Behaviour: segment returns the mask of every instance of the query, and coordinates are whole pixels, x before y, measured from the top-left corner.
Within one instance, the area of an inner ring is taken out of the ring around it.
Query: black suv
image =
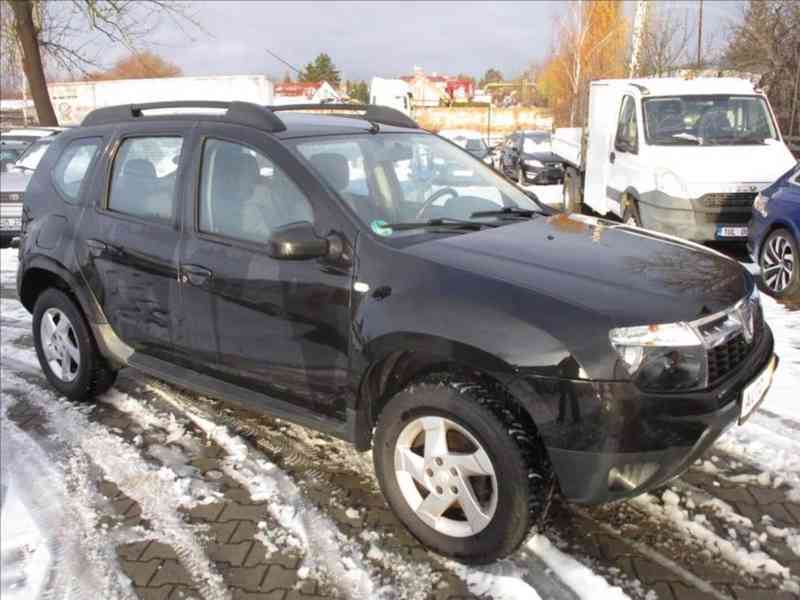
[[[628,226],[551,211],[464,150],[422,129],[402,114],[380,107],[324,107],[330,114],[303,114],[298,107],[266,107],[236,103],[174,103],[106,108],[91,113],[81,127],[57,136],[26,192],[18,278],[20,301],[32,312],[35,346],[46,377],[61,394],[76,400],[106,391],[123,366],[337,436],[373,453],[376,473],[388,502],[415,536],[437,551],[470,562],[486,562],[514,551],[537,521],[554,490],[573,502],[597,503],[639,494],[680,474],[725,430],[761,402],[775,366],[772,333],[763,321],[753,277],[732,260],[696,245]]]
[[[564,178],[563,165],[563,159],[550,151],[550,133],[526,131],[513,133],[507,137],[500,147],[496,168],[504,174],[522,185],[549,185],[562,183]]]

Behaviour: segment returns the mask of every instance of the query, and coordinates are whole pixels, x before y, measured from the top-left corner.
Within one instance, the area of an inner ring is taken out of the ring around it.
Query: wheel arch
[[[106,321],[101,311],[85,288],[80,284],[80,280],[66,268],[50,257],[37,255],[30,258],[26,258],[22,278],[18,285],[18,293],[21,302],[28,312],[33,312],[33,308],[38,297],[43,291],[50,287],[55,287],[67,293],[74,298],[90,324],[105,324]]]
[[[357,422],[355,436],[356,447],[362,451],[370,448],[373,429],[382,410],[393,396],[414,381],[433,373],[441,372],[456,373],[468,380],[479,380],[492,385],[503,391],[504,401],[513,404],[535,428],[531,412],[513,390],[516,374],[513,367],[501,359],[478,348],[453,340],[422,334],[390,334],[372,342],[366,349],[368,365],[364,370],[359,384],[355,410]]]

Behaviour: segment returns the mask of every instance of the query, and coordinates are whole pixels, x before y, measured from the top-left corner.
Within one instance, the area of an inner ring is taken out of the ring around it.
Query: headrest
[[[229,187],[233,186],[247,193],[258,183],[260,174],[257,159],[252,155],[243,151],[240,147],[225,144],[220,146],[215,155],[214,162],[215,179],[219,182],[225,182]]]
[[[349,164],[347,158],[342,155],[334,153],[321,153],[310,156],[310,162],[315,168],[337,192],[343,191],[348,186],[350,181]]]
[[[134,159],[125,162],[121,175],[127,177],[135,177],[141,179],[158,179],[154,165],[149,161],[145,159]]]

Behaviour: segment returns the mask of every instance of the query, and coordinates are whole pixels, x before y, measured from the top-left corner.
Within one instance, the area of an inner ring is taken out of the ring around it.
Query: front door
[[[184,125],[173,128],[139,126],[135,133],[122,133],[99,167],[99,173],[109,173],[108,177],[96,177],[93,196],[98,204],[84,210],[76,246],[83,273],[113,330],[122,341],[135,350],[168,359],[172,352],[175,310],[178,306],[177,267],[177,251],[180,239],[178,223],[178,190],[183,168],[184,149],[187,145],[190,129]]]
[[[208,125],[201,129],[192,169],[196,182],[186,206],[184,236],[180,260],[182,311],[178,347],[187,366],[213,375],[228,382],[332,416],[343,416],[348,384],[351,268],[349,264],[330,264],[323,260],[276,261],[267,252],[270,231],[293,222],[310,221],[321,236],[334,231],[349,237],[326,204],[326,192],[311,177],[298,177],[298,162],[284,148],[261,133],[231,125]]]
[[[609,182],[606,192],[610,211],[621,217],[623,213],[622,197],[628,188],[636,186],[640,167],[639,150],[639,128],[635,102],[632,96],[624,95],[621,102],[616,132],[610,150],[608,167],[609,171],[607,181]]]

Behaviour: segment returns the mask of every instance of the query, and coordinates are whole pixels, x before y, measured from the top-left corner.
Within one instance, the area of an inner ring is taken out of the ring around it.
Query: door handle
[[[95,257],[99,257],[104,253],[108,251],[108,245],[104,242],[94,239],[89,239],[86,243],[90,256]]]
[[[212,271],[204,267],[196,265],[183,265],[181,268],[181,274],[180,279],[181,283],[189,284],[195,286],[201,286],[206,284],[211,279],[213,274]]]
[[[616,156],[615,152],[612,151],[609,156],[609,160],[612,164],[615,162]]]

